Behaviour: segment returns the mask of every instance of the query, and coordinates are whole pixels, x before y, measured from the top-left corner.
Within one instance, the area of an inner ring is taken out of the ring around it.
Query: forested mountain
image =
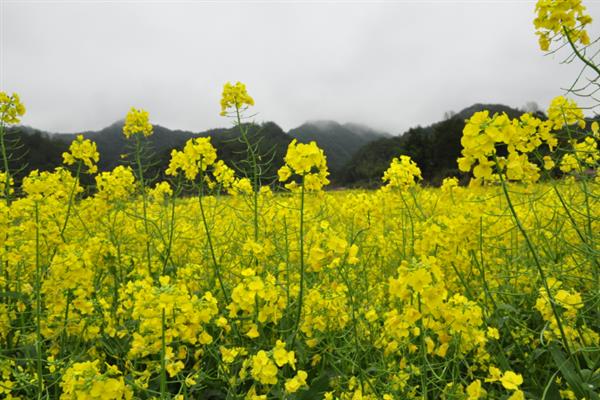
[[[257,143],[262,162],[271,166],[264,168],[265,182],[276,178],[276,171],[282,164],[288,144],[295,138],[301,142],[316,141],[326,154],[333,186],[378,187],[381,183],[381,177],[393,158],[403,154],[408,155],[420,166],[425,183],[437,185],[447,176],[462,176],[466,181],[468,177],[458,171],[456,162],[462,148],[460,141],[465,122],[473,113],[486,109],[491,112],[506,113],[512,118],[520,116],[524,111],[499,104],[475,104],[457,113],[448,113],[445,119],[425,127],[419,126],[410,129],[398,137],[357,124],[340,124],[334,121],[310,121],[286,133],[274,122],[248,125],[251,141]],[[220,158],[243,174],[248,168],[242,161],[246,158],[245,144],[241,142],[238,128],[218,128],[198,133],[169,129],[155,124],[153,135],[148,138],[146,144],[147,162],[151,167],[148,175],[159,178],[167,167],[172,149],[180,149],[189,138],[201,136],[210,136]],[[14,147],[12,169],[19,170],[17,181],[34,169],[50,170],[62,164],[62,152],[66,151],[71,141],[75,138],[75,134],[50,134],[27,127],[14,127],[9,130],[9,138],[20,144]],[[85,133],[84,136],[96,142],[100,153],[99,170],[109,170],[120,164],[128,162],[125,155],[132,152],[132,141],[127,140],[122,133],[123,121],[119,121],[99,131]],[[537,112],[538,116],[543,118],[544,114]]]
[[[310,123],[305,124],[286,133],[274,122],[248,125],[251,142],[258,144],[258,151],[263,163],[270,162],[263,170],[266,180],[275,179],[277,170],[283,163],[283,159],[289,143],[295,138],[302,142],[315,140],[328,156],[332,175],[345,165],[361,146],[371,141],[388,135],[357,124],[341,125],[330,120],[326,125]],[[147,164],[151,165],[150,176],[161,175],[167,167],[172,149],[180,149],[189,138],[210,136],[220,158],[243,174],[246,168],[242,161],[246,158],[246,145],[240,141],[240,134],[238,128],[217,128],[198,133],[179,130],[172,130],[155,124],[153,134],[145,140],[145,150]],[[19,126],[10,128],[7,137],[14,143],[11,169],[17,172],[17,183],[33,169],[50,170],[62,164],[62,155],[77,134],[52,134],[28,127]],[[101,130],[82,134],[96,143],[100,154],[99,170],[110,170],[119,165],[127,162],[127,155],[133,151],[133,141],[126,139],[122,132],[123,121],[118,121]],[[316,131],[304,135],[303,132],[311,129]]]
[[[469,118],[476,112],[483,110],[489,110],[490,114],[505,112],[510,118],[516,118],[523,114],[521,110],[498,104],[475,104],[457,113],[448,115],[446,119],[425,127],[418,126],[410,129],[402,135],[372,141],[361,148],[342,169],[340,183],[352,186],[378,187],[381,183],[381,178],[393,158],[402,155],[408,155],[417,163],[421,170],[425,182],[435,185],[439,184],[447,176],[462,176],[457,166],[457,159],[460,155],[462,147],[460,141],[465,124],[465,120]],[[537,115],[543,117],[543,113]]]

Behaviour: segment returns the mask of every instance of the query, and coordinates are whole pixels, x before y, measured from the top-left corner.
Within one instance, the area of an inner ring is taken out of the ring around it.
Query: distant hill
[[[110,170],[122,163],[121,159],[121,155],[132,151],[132,141],[126,139],[122,132],[124,121],[118,121],[98,131],[82,133],[84,137],[93,140],[97,145],[100,156],[99,168],[102,170]],[[153,153],[159,154],[166,150],[182,147],[185,141],[198,135],[190,132],[176,130],[174,131],[159,125],[154,125],[153,134],[148,138],[149,147]],[[53,137],[69,144],[77,135],[75,134],[55,134]]]
[[[470,118],[476,111],[489,110],[491,114],[496,113],[505,113],[513,119],[523,114],[522,110],[498,104],[474,104],[443,120],[424,127],[418,126],[410,129],[402,135],[373,141],[362,147],[340,171],[340,182],[347,185],[375,187],[381,185],[381,178],[393,158],[402,155],[409,155],[419,166],[425,181],[432,184],[439,184],[446,176],[461,176],[456,163],[462,149],[460,142],[466,119]],[[545,118],[543,114],[539,112],[538,116]]]
[[[289,143],[295,138],[302,142],[315,140],[326,152],[330,169],[341,168],[364,144],[389,135],[358,124],[348,124],[342,125],[332,121],[307,123],[286,133],[274,122],[249,125],[251,141],[259,143],[259,151],[264,161],[272,160],[271,166],[264,171],[266,178],[275,179],[277,170],[283,163],[283,159]],[[158,125],[154,125],[153,135],[148,138],[146,146],[147,152],[150,156],[149,163],[153,165],[149,176],[160,176],[167,167],[172,149],[180,149],[189,138],[210,136],[220,158],[243,173],[250,173],[241,161],[246,157],[244,144],[240,142],[238,128],[218,128],[196,133],[190,131],[174,130]],[[62,164],[62,154],[78,134],[50,133],[24,126],[10,128],[9,136],[23,145],[11,167],[12,170],[19,170],[17,181],[34,169],[51,170]],[[122,132],[124,121],[118,121],[100,130],[82,133],[84,137],[93,140],[97,145],[100,155],[99,170],[110,170],[124,162],[122,155],[132,152],[133,142],[125,138]]]
[[[340,171],[350,160],[355,153],[365,145],[375,140],[391,137],[389,133],[378,131],[368,127],[358,124],[347,123],[342,125],[334,121],[326,120],[310,121],[300,126],[289,131],[288,134],[292,137],[303,143],[314,141],[323,149],[328,161],[329,168],[334,174]]]
[[[454,114],[448,113],[444,119],[427,126],[419,126],[411,128],[399,137],[358,124],[341,124],[331,120],[309,121],[286,133],[274,122],[248,125],[252,142],[258,143],[262,161],[271,165],[263,169],[265,180],[262,184],[275,181],[277,169],[282,165],[287,146],[294,138],[301,142],[316,141],[326,154],[331,175],[332,186],[378,187],[381,183],[381,178],[393,158],[403,154],[408,155],[420,166],[425,183],[437,185],[447,176],[458,176],[468,180],[468,176],[458,170],[456,161],[462,149],[460,141],[465,123],[475,112],[486,109],[493,113],[506,113],[512,118],[519,117],[524,111],[500,104],[475,104]],[[172,130],[155,124],[153,135],[148,138],[149,162],[152,166],[148,176],[162,178],[169,161],[171,149],[180,149],[188,139],[201,136],[210,136],[220,158],[243,174],[249,174],[248,166],[242,162],[246,157],[244,144],[240,140],[238,128],[218,128],[196,133],[188,131]],[[8,136],[22,144],[14,153],[14,160],[10,168],[16,172],[17,183],[33,169],[50,170],[62,164],[62,155],[76,135],[72,134],[51,134],[28,127],[12,127]],[[99,170],[108,170],[125,162],[120,155],[131,152],[133,144],[122,135],[123,121],[118,121],[101,130],[85,133],[84,136],[96,141],[100,154]],[[566,143],[565,135],[558,133],[560,143]],[[546,118],[542,112],[536,112],[537,117]]]
[[[238,128],[217,128],[197,133],[180,130],[173,130],[157,125],[153,125],[153,134],[149,136],[145,144],[148,164],[154,165],[149,176],[161,176],[168,165],[170,158],[170,154],[173,149],[181,149],[187,140],[196,137],[211,137],[211,141],[217,150],[218,157],[231,166],[237,166],[242,173],[249,173],[240,163],[246,156],[246,145],[239,140],[240,134]],[[123,121],[119,121],[99,131],[84,133],[83,136],[96,142],[100,156],[99,170],[110,170],[124,162],[121,155],[133,152],[133,141],[126,138],[122,133]],[[249,134],[252,142],[259,142],[259,154],[274,158],[273,165],[265,171],[266,176],[275,177],[276,169],[282,165],[284,155],[291,138],[273,121],[260,124],[249,124]],[[64,134],[62,135],[53,135],[55,139],[63,140],[68,144],[75,138],[76,134]]]

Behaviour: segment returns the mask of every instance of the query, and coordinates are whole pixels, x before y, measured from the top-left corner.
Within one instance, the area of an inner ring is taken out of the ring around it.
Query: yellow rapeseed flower
[[[97,164],[99,160],[99,154],[97,150],[96,143],[88,139],[84,139],[83,135],[78,135],[74,141],[70,144],[69,151],[62,154],[63,158],[63,162],[67,165],[72,165],[79,161],[80,161],[88,168],[88,172],[92,174],[97,172]]]
[[[153,132],[153,128],[149,121],[149,113],[142,109],[137,109],[132,107],[126,116],[125,123],[123,130],[123,134],[128,138],[136,134],[140,133],[146,137],[150,136]]]
[[[467,400],[477,400],[483,397],[486,393],[484,389],[482,388],[481,381],[478,379],[469,384],[466,389],[467,395]]]
[[[387,183],[384,187],[385,190],[389,190],[393,188],[406,189],[410,187],[415,186],[418,181],[422,180],[421,171],[417,165],[409,156],[401,155],[400,158],[394,158],[389,167],[384,173],[382,180]]]
[[[233,108],[238,112],[245,106],[254,106],[254,100],[247,92],[245,84],[238,82],[234,85],[228,82],[224,85],[221,100],[221,111],[220,115],[225,116],[228,110]]]
[[[503,387],[509,390],[517,390],[519,386],[523,383],[523,379],[521,374],[517,374],[511,371],[505,371],[501,378],[500,379],[501,384],[502,382]]]
[[[288,146],[287,152],[285,158],[285,165],[278,170],[279,182],[287,182],[295,175],[300,177],[302,183],[307,191],[317,191],[321,190],[323,186],[329,184],[328,176],[329,174],[325,155],[322,149],[317,146],[316,142],[312,141],[308,144],[298,143],[295,138]],[[297,189],[300,183],[293,180],[284,186],[291,190]]]
[[[285,387],[286,391],[289,393],[294,393],[298,391],[302,387],[307,385],[306,380],[308,375],[305,371],[301,370],[299,370],[297,374],[294,378],[286,380]]]
[[[253,378],[259,382],[266,385],[272,385],[277,383],[277,376],[278,370],[274,362],[270,359],[265,351],[262,350],[252,357],[252,368],[251,373]]]
[[[20,121],[20,117],[24,115],[26,110],[24,106],[21,102],[18,94],[14,93],[10,96],[4,92],[0,92],[0,122],[6,124],[18,124]]]
[[[584,27],[591,23],[592,19],[586,12],[586,7],[582,5],[582,0],[539,0],[536,4],[535,10],[537,14],[534,23],[539,40],[540,48],[544,51],[549,51],[552,40],[556,38],[561,38],[567,35],[573,43],[579,43],[582,45],[588,45],[591,41]]]

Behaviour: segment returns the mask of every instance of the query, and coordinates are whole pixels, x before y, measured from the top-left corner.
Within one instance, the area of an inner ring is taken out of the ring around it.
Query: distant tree
[[[444,120],[448,120],[452,118],[458,114],[455,111],[451,110],[450,111],[446,111],[443,118]]]
[[[342,175],[344,184],[352,186],[365,186],[372,187],[381,185],[381,177],[393,158],[402,155],[408,155],[419,165],[425,183],[438,186],[446,176],[462,176],[457,167],[457,159],[462,151],[461,139],[466,119],[478,111],[485,109],[489,110],[492,114],[505,112],[512,118],[520,116],[522,111],[502,105],[494,104],[476,104],[457,113],[451,112],[445,113],[444,120],[425,127],[411,128],[401,136],[377,140],[366,145],[356,153],[343,169]],[[500,149],[499,154],[503,154],[504,149]]]

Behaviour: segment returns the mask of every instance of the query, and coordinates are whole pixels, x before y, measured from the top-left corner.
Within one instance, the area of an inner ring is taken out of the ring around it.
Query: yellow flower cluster
[[[566,173],[573,171],[582,172],[587,168],[593,169],[598,166],[600,159],[600,153],[598,148],[597,141],[594,137],[589,136],[580,141],[573,140],[573,151],[564,155],[560,163],[560,170]]]
[[[63,390],[60,399],[65,400],[77,399],[86,400],[102,399],[103,400],[111,400],[132,399],[132,390],[125,385],[124,379],[120,371],[114,366],[107,364],[105,372],[102,372],[99,366],[99,360],[94,360],[96,361],[75,363],[64,373],[60,386]]]
[[[473,168],[474,179],[471,184],[477,185],[486,181],[493,182],[500,180],[499,174],[503,174],[506,179],[514,181],[535,182],[540,178],[538,166],[529,160],[529,155],[538,149],[542,144],[546,144],[550,151],[554,151],[559,142],[553,132],[565,129],[569,131],[575,127],[586,129],[586,123],[584,113],[573,100],[558,96],[552,100],[547,112],[549,118],[543,121],[526,113],[518,119],[510,119],[505,114],[489,116],[489,111],[476,112],[466,123],[461,141],[463,146],[462,157],[458,159],[459,170],[467,172]],[[598,122],[592,122],[591,132],[579,140],[570,139],[572,150],[563,154],[559,164],[561,172],[568,173],[574,171],[579,173],[584,172],[586,168],[593,170],[597,166],[600,159],[597,143]],[[540,158],[545,170],[554,169],[556,156],[546,155]],[[508,153],[507,157],[497,156],[497,148],[505,145]]]
[[[163,181],[156,184],[154,188],[149,190],[149,194],[151,198],[152,198],[156,201],[161,201],[173,195],[173,190],[168,182]]]
[[[75,245],[65,245],[53,258],[46,278],[43,283],[41,291],[47,300],[46,305],[48,316],[40,328],[44,337],[56,339],[65,334],[72,335],[90,340],[94,340],[98,338],[102,323],[101,315],[95,307],[94,300],[98,293],[93,284],[95,276],[98,270],[105,266],[104,257],[110,257],[112,253],[107,243],[100,240],[90,240],[84,250]],[[68,320],[65,322],[64,313],[68,313]],[[69,302],[75,306],[69,307]]]
[[[20,121],[20,117],[24,115],[26,110],[24,106],[21,102],[18,94],[14,93],[10,96],[6,93],[0,91],[0,122],[4,124],[18,124]]]
[[[535,9],[537,15],[534,20],[534,24],[539,40],[540,48],[544,51],[548,51],[554,38],[567,36],[574,43],[579,43],[587,46],[590,42],[585,26],[591,23],[592,19],[589,15],[585,13],[586,9],[581,0],[538,0]]]
[[[474,114],[466,123],[461,141],[463,148],[462,157],[458,159],[459,170],[469,172],[473,166],[474,184],[478,184],[486,181],[499,181],[498,173],[504,174],[508,180],[534,182],[539,179],[539,167],[529,160],[528,154],[538,148],[542,143],[546,143],[551,149],[557,145],[557,140],[551,132],[554,121],[543,121],[529,114],[524,114],[519,118],[510,119],[506,114],[494,114],[491,118],[488,111],[482,111]],[[508,153],[507,157],[497,156],[497,147],[500,145],[506,146]]]
[[[319,341],[317,337],[326,332],[338,332],[346,328],[350,320],[349,309],[347,301],[347,296],[348,290],[346,286],[337,282],[332,282],[329,286],[324,286],[313,288],[309,290],[304,301],[303,310],[303,319],[301,325],[301,331],[307,336],[307,345],[313,347],[317,345]]]
[[[67,165],[72,165],[79,161],[80,161],[87,167],[90,174],[93,174],[97,172],[97,164],[99,160],[99,154],[97,150],[96,143],[88,139],[84,139],[83,135],[78,135],[76,139],[71,144],[69,148],[69,152],[63,152],[63,162]]]
[[[226,192],[233,195],[240,194],[251,194],[253,191],[252,184],[248,178],[237,178],[235,175],[235,171],[226,165],[222,160],[218,160],[213,166],[212,174],[214,178],[214,182],[208,176],[204,178],[208,181],[209,188],[213,189],[217,187]]]
[[[120,309],[120,314],[123,318],[137,321],[139,325],[134,333],[129,356],[134,359],[140,359],[152,354],[159,354],[161,350],[163,330],[168,344],[172,343],[176,339],[179,344],[204,345],[212,343],[213,338],[204,328],[218,312],[217,301],[209,291],[200,298],[190,292],[184,283],[172,284],[169,276],[164,276],[159,279],[160,286],[154,285],[150,279],[140,280],[128,283],[124,291]],[[183,367],[181,360],[172,360],[170,376],[175,376]],[[162,313],[164,309],[166,317],[166,327],[162,323]],[[185,360],[185,352],[182,356]]]
[[[280,182],[286,182],[285,187],[290,190],[295,190],[301,185],[308,191],[319,191],[325,186],[329,184],[328,176],[329,174],[325,155],[322,149],[317,146],[316,142],[312,141],[308,144],[298,143],[295,138],[288,146],[287,152],[284,160],[286,164],[279,169],[278,174]],[[300,176],[301,180],[300,184],[294,180],[290,181],[294,174]]]
[[[277,383],[277,375],[278,371],[277,367],[272,359],[268,355],[264,350],[260,350],[257,354],[252,357],[252,365],[251,374],[254,379],[262,384],[267,385],[273,385]]]
[[[2,198],[7,194],[11,195],[10,194],[14,193],[14,180],[11,176],[8,180],[8,183],[9,187],[7,191],[6,185],[7,181],[7,175],[4,171],[0,171],[0,198]]]
[[[593,398],[598,371],[592,356],[600,345],[600,326],[597,316],[598,293],[597,234],[600,229],[600,179],[589,176],[598,166],[598,123],[591,124],[591,135],[575,129],[572,150],[561,158],[554,130],[586,127],[583,114],[571,100],[555,98],[545,121],[528,114],[512,119],[504,114],[475,113],[465,124],[459,168],[465,172],[474,167],[475,183],[503,179],[532,184],[503,186],[458,187],[458,178],[446,178],[441,189],[410,190],[411,201],[400,202],[392,188],[413,188],[421,178],[420,168],[406,155],[393,160],[383,177],[386,186],[376,191],[320,191],[329,182],[325,155],[315,142],[301,144],[291,141],[279,177],[288,189],[302,191],[301,208],[295,197],[256,187],[218,159],[209,138],[193,138],[179,151],[173,151],[167,175],[183,177],[209,189],[211,196],[177,197],[188,186],[180,179],[146,184],[140,171],[141,192],[134,196],[136,178],[131,168],[122,166],[96,176],[97,192],[92,196],[77,196],[82,190],[77,177],[63,167],[51,172],[34,171],[22,180],[23,195],[0,204],[0,323],[0,395],[8,399],[48,396],[61,399],[242,398],[253,400],[308,397],[330,400],[458,399]],[[95,145],[78,136],[64,162],[95,167],[97,160]],[[224,86],[222,113],[254,104],[242,84]],[[123,133],[139,139],[153,130],[144,111],[132,109]],[[528,159],[534,154],[549,171],[559,159],[562,171],[591,172],[538,184],[539,167]],[[570,363],[557,362],[562,351]],[[551,153],[536,154],[543,144]],[[220,196],[221,191],[243,196]]]
[[[195,180],[200,171],[205,172],[209,166],[213,165],[217,158],[216,150],[212,145],[210,141],[210,137],[200,137],[191,139],[187,141],[182,151],[172,150],[170,163],[166,171],[167,175],[177,176],[181,170],[187,179],[191,181]]]
[[[456,188],[458,187],[458,182],[459,184],[458,178],[454,177],[449,177],[451,178],[446,178],[444,179],[440,188],[442,192],[451,192]]]
[[[560,309],[560,316],[563,326],[562,328],[570,345],[577,349],[581,349],[585,347],[587,343],[594,343],[600,340],[600,335],[588,326],[582,325],[578,321],[578,316],[579,312],[584,305],[582,297],[580,293],[572,289],[568,290],[562,288],[562,282],[553,278],[549,280],[550,291],[552,294],[553,300]],[[537,299],[535,305],[536,310],[541,314],[544,320],[549,324],[549,329],[543,331],[546,340],[560,340],[561,334],[557,319],[553,312],[550,302],[551,301],[545,288],[541,288]]]
[[[102,172],[95,177],[97,190],[96,196],[107,201],[125,200],[129,198],[134,190],[135,177],[131,168],[124,166],[118,166],[109,172]]]
[[[577,125],[583,130],[586,126],[583,112],[578,106],[574,100],[568,99],[562,96],[557,96],[552,100],[550,105],[547,110],[548,120],[553,130],[557,130],[561,129],[566,125]]]
[[[125,123],[123,129],[123,134],[128,138],[136,134],[142,133],[141,134],[146,137],[150,136],[153,132],[153,128],[149,121],[149,113],[142,109],[136,109],[133,106],[127,114],[125,119]]]
[[[23,191],[32,199],[38,201],[48,197],[56,199],[69,199],[73,187],[75,187],[75,193],[81,193],[83,189],[71,174],[70,172],[63,168],[58,168],[53,172],[33,170],[23,181],[22,186]]]
[[[278,340],[274,348],[270,351],[261,350],[256,353],[251,359],[244,362],[251,367],[251,375],[254,380],[264,385],[273,385],[277,384],[278,380],[279,369],[289,364],[294,370],[296,361],[295,355],[293,351],[286,351],[284,342]],[[305,371],[298,371],[297,376],[286,381],[285,388],[289,393],[293,393],[297,391],[302,387],[306,385],[306,381],[307,375]],[[243,377],[243,370],[240,372]]]
[[[221,160],[217,160],[217,151],[211,143],[209,137],[201,137],[188,140],[185,145],[182,151],[172,150],[170,163],[166,171],[166,175],[178,176],[180,172],[184,173],[186,179],[194,181],[201,171],[204,179],[210,189],[218,188],[230,194],[249,194],[253,191],[251,182],[246,178],[237,178],[234,171]],[[205,174],[210,166],[212,169],[212,179],[210,174]]]
[[[15,362],[7,358],[0,360],[0,395],[3,395],[2,399],[13,400],[21,400],[21,396],[13,396],[13,390],[18,389],[18,383],[14,379],[11,369],[14,368]]]
[[[420,168],[417,165],[409,156],[401,155],[400,158],[394,158],[391,163],[389,168],[384,173],[382,179],[386,184],[383,190],[388,190],[396,188],[404,190],[416,185],[417,181],[422,179]]]
[[[269,274],[264,279],[256,275],[255,269],[250,268],[242,270],[243,281],[236,285],[232,291],[231,298],[231,303],[227,306],[230,318],[241,317],[245,319],[249,317],[255,317],[256,322],[263,323],[271,322],[276,323],[282,318],[284,310],[286,306],[285,298],[285,294],[282,289],[277,287],[275,278]],[[255,338],[260,336],[253,321],[248,324],[246,335],[251,338]]]
[[[304,371],[300,369],[293,378],[286,380],[285,388],[288,393],[293,393],[297,392],[301,388],[307,386],[306,380],[309,375]]]
[[[285,348],[285,344],[282,340],[277,340],[275,348],[273,350],[273,357],[278,367],[282,367],[288,364],[295,370],[295,366],[296,360],[294,351],[287,351]]]
[[[389,278],[389,293],[391,301],[398,305],[385,314],[384,326],[388,337],[381,344],[389,355],[405,347],[409,351],[416,351],[415,346],[410,339],[424,335],[428,353],[444,358],[453,339],[460,338],[459,350],[464,354],[472,350],[482,351],[487,340],[482,326],[483,322],[482,310],[477,304],[458,294],[449,297],[444,275],[434,258],[425,258],[412,266],[405,261],[398,270],[398,278]],[[422,302],[420,307],[416,306],[420,298]]]
[[[536,351],[543,343],[562,344],[549,298],[540,287],[521,240],[515,238],[513,219],[497,198],[499,187],[458,188],[452,178],[446,191],[430,188],[414,191],[415,202],[399,204],[396,193],[388,191],[335,191],[307,197],[304,243],[305,283],[296,340],[289,340],[299,302],[299,224],[295,197],[259,192],[261,235],[255,240],[246,196],[208,196],[203,203],[225,289],[217,287],[207,236],[202,231],[198,199],[185,198],[164,202],[172,187],[164,181],[149,191],[147,213],[152,229],[146,233],[141,219],[143,200],[131,196],[134,179],[129,167],[100,174],[98,194],[76,200],[63,243],[59,233],[67,208],[66,199],[75,180],[67,171],[47,173],[42,184],[39,172],[26,179],[28,195],[0,208],[0,259],[8,274],[0,277],[0,285],[20,295],[0,305],[0,342],[9,347],[37,344],[34,326],[22,323],[36,311],[36,256],[41,267],[40,335],[49,361],[44,366],[44,385],[50,385],[50,376],[63,382],[56,396],[92,398],[100,387],[108,393],[123,387],[136,399],[158,394],[162,364],[169,394],[187,391],[190,398],[203,398],[220,387],[241,398],[274,398],[288,396],[322,383],[325,398],[420,399],[425,378],[431,398],[520,398],[542,392],[530,374],[550,379],[557,370],[550,357]],[[548,281],[571,348],[580,353],[600,343],[600,330],[588,310],[593,301],[593,264],[557,197],[547,184],[535,184],[530,192],[516,192],[515,205],[536,246],[547,246],[543,260],[549,275],[560,277],[562,284]],[[11,396],[27,398],[18,379],[36,382],[36,365],[34,360],[10,366],[0,381]],[[574,180],[556,182],[572,208],[575,224],[586,224],[585,195]],[[597,226],[598,186],[589,180],[592,232]],[[360,376],[346,360],[361,360],[378,374]],[[106,359],[123,373],[112,376],[103,364]],[[41,216],[38,225],[30,218],[34,200]],[[64,357],[77,346],[81,358],[72,361]],[[573,389],[565,382],[555,384],[563,393]],[[456,367],[456,379],[444,375],[444,371]],[[338,370],[335,376],[321,376],[319,371]],[[538,363],[526,354],[537,354],[545,363]],[[146,262],[147,246],[151,246],[150,268]],[[88,363],[69,372],[74,362]],[[89,369],[95,378],[84,377]]]
[[[484,398],[486,394],[486,390],[482,388],[481,380],[477,379],[467,386],[466,391],[467,396],[467,400],[478,400]]]
[[[325,268],[334,268],[338,267],[344,263],[354,265],[359,262],[358,253],[358,246],[350,244],[338,235],[336,231],[332,229],[329,223],[323,222],[318,229],[312,229],[307,234],[307,238],[312,244],[307,257],[307,266],[308,270],[317,272]]]
[[[503,374],[498,368],[491,366],[489,369],[490,376],[486,378],[486,382],[500,382],[505,389],[513,391],[513,393],[507,398],[510,400],[525,400],[524,394],[519,388],[523,382],[523,378],[521,374],[518,374],[512,371],[505,371]]]
[[[248,94],[244,83],[238,82],[235,85],[228,82],[223,87],[222,97],[220,102],[221,106],[221,115],[223,116],[227,115],[228,110],[233,108],[238,112],[245,106],[254,106],[254,99]]]

